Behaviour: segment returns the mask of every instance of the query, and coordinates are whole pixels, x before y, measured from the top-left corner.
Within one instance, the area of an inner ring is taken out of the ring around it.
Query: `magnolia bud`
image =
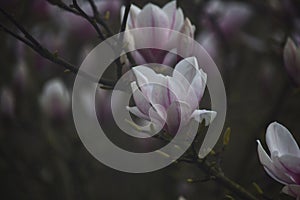
[[[57,79],[53,79],[53,80],[48,81],[45,85],[41,96],[39,100],[42,111],[49,117],[52,118],[64,118],[68,111],[70,106],[70,99],[69,92],[64,84],[61,80]]]
[[[26,64],[22,59],[17,65],[14,71],[13,77],[13,81],[15,85],[20,91],[24,91],[28,83],[28,73]]]
[[[2,88],[0,96],[0,108],[1,112],[4,116],[12,118],[14,116],[15,112],[15,100],[13,94],[11,90],[7,88]]]
[[[184,58],[185,57],[191,56],[192,52],[193,54],[194,34],[195,30],[195,26],[191,24],[190,20],[187,18],[186,18],[183,26],[182,27],[181,32],[189,37],[179,37],[178,52],[181,56],[182,54]]]
[[[300,49],[296,45],[292,39],[288,38],[286,43],[284,47],[284,50],[283,55],[285,66],[293,82],[298,86],[300,86]]]

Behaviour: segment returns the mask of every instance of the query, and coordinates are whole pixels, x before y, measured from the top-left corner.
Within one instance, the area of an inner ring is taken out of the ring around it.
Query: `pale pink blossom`
[[[294,42],[291,38],[288,38],[284,47],[283,57],[284,59],[285,66],[288,72],[294,83],[298,86],[300,85],[300,49]]]
[[[70,95],[68,90],[64,84],[60,79],[55,79],[48,81],[44,86],[43,91],[39,99],[39,102],[43,112],[49,117],[52,118],[60,118],[64,117],[67,113],[70,107]]]
[[[195,26],[191,24],[190,20],[184,17],[182,9],[176,7],[176,1],[172,1],[161,8],[156,5],[149,3],[141,9],[134,5],[132,5],[130,11],[127,23],[127,30],[147,27],[164,28],[179,32],[188,36],[190,40],[180,36],[180,35],[167,30],[162,33],[162,31],[155,30],[142,32],[144,34],[137,34],[133,37],[128,35],[125,36],[125,42],[129,43],[129,49],[136,47],[142,47],[149,46],[154,46],[158,49],[145,49],[136,51],[132,54],[138,64],[151,63],[166,63],[168,59],[168,52],[159,50],[160,47],[166,47],[170,50],[176,50],[179,54],[183,54],[183,56],[191,56],[193,51],[192,40],[194,38]],[[121,18],[124,14],[124,6],[121,10]]]
[[[0,94],[0,110],[3,115],[10,118],[14,117],[15,113],[15,100],[14,95],[10,89],[6,87],[5,87],[1,89]]]
[[[270,152],[271,156],[268,155],[261,145],[260,141],[258,141],[258,153],[260,161],[264,167],[267,173],[274,179],[282,184],[287,185],[282,191],[294,197],[300,198],[300,151],[297,143],[287,128],[276,122],[271,123],[267,129],[266,138],[266,142]]]
[[[185,126],[193,119],[199,122],[205,121],[206,125],[210,124],[216,115],[216,111],[200,110],[197,108],[205,90],[207,75],[199,67],[195,57],[189,57],[179,62],[174,69],[172,76],[165,76],[161,74],[158,74],[148,67],[144,66],[139,66],[132,68],[137,81],[132,82],[131,85],[133,93],[133,97],[136,105],[135,107],[128,107],[128,110],[133,114],[140,118],[150,122],[148,126],[143,127],[145,131],[158,130],[162,129],[169,134],[173,135],[177,133],[180,127]]]
[[[243,25],[248,21],[252,14],[252,10],[251,9],[247,4],[238,2],[225,2],[218,0],[214,0],[209,2],[205,9],[205,12],[209,15],[213,16],[216,20],[216,22],[222,32],[222,33],[227,39],[232,37],[237,33],[238,33]],[[209,25],[213,25],[211,24],[210,24],[209,20],[207,20]]]

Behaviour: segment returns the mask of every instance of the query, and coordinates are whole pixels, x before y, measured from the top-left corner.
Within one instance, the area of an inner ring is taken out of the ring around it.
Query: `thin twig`
[[[205,172],[210,174],[214,177],[216,181],[224,186],[228,189],[230,190],[237,195],[242,199],[251,200],[259,200],[259,199],[246,190],[246,189],[229,178],[227,177],[222,173],[218,171],[215,167],[210,165],[209,162],[205,161],[204,162],[200,159],[198,159],[197,162],[198,167],[205,171]]]
[[[123,45],[124,37],[124,33],[123,33],[126,29],[127,22],[130,10],[131,5],[131,1],[129,0],[127,0],[126,3],[125,11],[124,14],[120,30],[120,34],[121,32],[119,39],[119,44],[121,44],[123,47],[122,43]],[[122,75],[122,67],[124,66],[120,65],[119,65],[117,69],[117,76],[119,79]],[[120,60],[120,59],[119,57],[116,61],[121,63]],[[130,57],[131,61],[133,60],[132,57]]]
[[[95,20],[94,20],[85,13],[79,6],[77,2],[77,0],[73,0],[73,5],[74,7],[81,15],[83,17],[92,25],[98,34],[99,38],[103,40],[107,39],[105,37],[98,26]]]
[[[115,85],[115,81],[113,81],[106,79],[102,78],[98,81],[96,77],[93,77],[85,72],[79,70],[73,65],[56,55],[52,53],[47,49],[41,46],[40,43],[31,36],[22,25],[19,24],[14,20],[14,24],[18,24],[18,28],[20,28],[19,30],[24,34],[26,38],[23,37],[15,33],[2,24],[0,24],[0,26],[1,30],[27,45],[37,53],[43,57],[61,66],[75,74],[77,74],[81,75],[89,80],[93,82],[98,82],[98,83],[112,87]],[[11,21],[11,19],[13,19],[10,15],[6,13],[6,17]]]
[[[25,37],[29,40],[35,45],[39,48],[42,48],[39,42],[30,34],[26,31],[24,27],[20,24],[9,14],[0,7],[0,12],[10,21],[23,33]]]

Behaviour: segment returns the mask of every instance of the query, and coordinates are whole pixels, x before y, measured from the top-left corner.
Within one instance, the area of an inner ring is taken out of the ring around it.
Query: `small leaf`
[[[104,17],[105,20],[109,20],[110,18],[110,12],[108,11],[106,11]]]
[[[55,58],[56,57],[57,59],[58,55],[58,51],[56,49],[53,54]]]
[[[234,196],[233,198],[232,196],[227,194],[227,196],[226,194],[224,199],[234,200]]]
[[[254,187],[259,194],[263,194],[264,192],[263,191],[257,183],[254,182],[252,183]]]
[[[193,183],[195,181],[193,179],[189,178],[186,180],[188,183]]]
[[[228,127],[225,132],[223,139],[223,145],[227,146],[229,144],[230,140],[231,133],[231,129],[232,128]]]

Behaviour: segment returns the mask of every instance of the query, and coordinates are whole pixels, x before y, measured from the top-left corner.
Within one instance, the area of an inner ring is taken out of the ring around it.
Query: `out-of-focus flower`
[[[298,146],[290,131],[278,123],[274,122],[275,123],[271,123],[267,129],[266,138],[266,142],[270,151],[271,157],[266,153],[261,144],[258,140],[258,153],[260,161],[264,167],[266,171],[272,178],[281,183],[287,186],[282,191],[286,193],[296,197],[300,198],[300,151]]]
[[[179,196],[178,200],[186,200],[186,198],[182,196]]]
[[[169,50],[176,49],[178,53],[182,53],[186,56],[191,56],[193,49],[192,43],[194,36],[195,26],[193,26],[188,18],[184,18],[183,12],[181,8],[176,8],[176,1],[172,1],[161,8],[153,4],[149,3],[142,9],[141,9],[134,5],[131,6],[131,8],[127,23],[127,29],[132,29],[148,27],[163,28],[169,29],[180,32],[188,36],[189,36],[190,40],[186,38],[180,37],[176,34],[172,33],[167,30],[162,34],[162,31],[153,30],[153,31],[142,32],[143,34],[136,35],[132,36],[125,36],[125,40],[129,45],[129,50],[134,49],[134,47],[154,46],[158,49],[145,49],[136,51],[132,54],[138,64],[151,63],[165,63],[168,52],[159,50],[160,47],[167,47]],[[121,18],[124,14],[124,6],[121,10]]]
[[[294,43],[292,39],[288,38],[284,47],[283,57],[284,59],[285,66],[288,72],[294,83],[298,86],[300,86],[300,48]]]
[[[234,2],[222,2],[218,0],[215,0],[210,2],[205,9],[207,14],[213,16],[216,20],[217,24],[222,32],[222,33],[226,38],[230,38],[231,37],[240,30],[241,27],[247,22],[250,17],[252,12],[250,8],[246,4]],[[208,21],[208,25],[210,25],[209,20]]]
[[[54,79],[47,82],[44,87],[42,94],[39,99],[41,107],[43,111],[48,117],[53,118],[63,118],[67,113],[69,109],[70,105],[70,99],[69,92],[64,84],[61,80],[58,79]]]
[[[300,200],[300,185],[296,185],[292,184],[294,185],[288,185],[284,187],[282,191],[284,192],[284,193],[297,198],[297,200]]]
[[[15,113],[15,100],[13,94],[11,90],[5,87],[6,88],[2,88],[0,96],[0,107],[1,111],[5,116],[9,117],[13,117]]]
[[[23,59],[19,61],[14,71],[13,77],[14,83],[19,90],[24,91],[28,83],[28,72],[27,67],[25,61]]]
[[[32,8],[33,12],[38,14],[40,18],[41,17],[48,17],[50,14],[50,4],[45,0],[46,1],[34,0],[32,4]]]
[[[203,47],[214,60],[218,59],[219,55],[219,45],[215,34],[211,32],[202,32],[202,33],[198,35],[197,40]]]
[[[56,8],[51,10],[51,14],[52,14],[54,20],[57,20],[57,23],[62,25],[63,27],[61,28],[68,29],[66,30],[79,38],[84,39],[92,37],[97,35],[93,27],[87,20],[81,17],[69,12],[64,12]],[[118,16],[119,12],[122,2],[121,0],[95,0],[95,4],[97,8],[100,15],[106,20],[110,19],[114,19]],[[84,12],[90,16],[93,16],[93,11],[91,6],[89,2],[87,1],[78,1],[80,7]]]
[[[156,74],[152,69],[144,66],[139,66],[132,68],[137,81],[132,82],[131,85],[133,93],[133,97],[136,105],[135,107],[128,107],[129,111],[136,116],[149,122],[149,126],[144,126],[141,130],[148,132],[160,130],[163,128],[167,133],[172,135],[176,134],[180,127],[184,127],[186,125],[193,119],[199,122],[205,120],[206,126],[216,117],[216,111],[198,110],[198,105],[203,95],[205,89],[207,76],[201,69],[199,69],[197,61],[195,57],[190,57],[179,62],[174,69],[172,77],[160,74]]]

